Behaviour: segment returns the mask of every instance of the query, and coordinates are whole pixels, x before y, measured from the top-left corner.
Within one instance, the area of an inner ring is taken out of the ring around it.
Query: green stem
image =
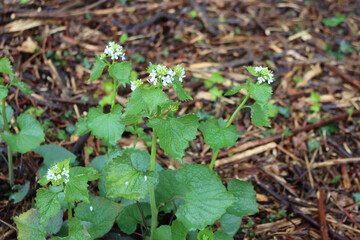
[[[244,109],[245,104],[249,98],[250,96],[250,94],[247,94],[241,103],[232,115],[226,125],[225,128],[229,127],[235,118],[235,117],[239,112],[243,107]],[[214,152],[209,167],[210,170],[212,170],[215,164],[215,162],[219,153],[219,150],[218,150]]]
[[[8,152],[8,161],[9,181],[11,188],[14,184],[13,165],[13,159],[11,147],[9,145],[7,146]],[[9,126],[8,124],[6,112],[5,107],[5,98],[3,98],[2,101],[2,114],[5,130],[5,131],[10,132]]]
[[[137,138],[138,134],[135,133],[134,136],[134,144],[133,142],[134,148],[136,148]],[[134,129],[136,133],[137,128],[137,124],[134,124]]]
[[[155,194],[154,187],[151,187],[149,192],[151,209],[152,216],[151,221],[150,240],[154,240],[153,239],[154,232],[157,226],[157,220],[158,210],[156,204],[155,198]],[[157,138],[157,134],[155,129],[153,129],[152,143],[151,152],[150,171],[155,171],[156,151]]]
[[[68,202],[68,219],[71,220],[72,218],[72,207],[70,202]]]
[[[113,91],[112,95],[113,93],[112,105],[111,103],[111,108],[112,110],[116,102],[117,85],[117,81],[114,79]]]

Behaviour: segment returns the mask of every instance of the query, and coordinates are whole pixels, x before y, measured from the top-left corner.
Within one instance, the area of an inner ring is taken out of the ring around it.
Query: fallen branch
[[[343,164],[356,162],[360,162],[360,157],[356,157],[354,158],[341,158],[327,161],[318,163],[313,163],[311,166],[312,169],[322,167],[326,167],[335,165],[339,164]]]

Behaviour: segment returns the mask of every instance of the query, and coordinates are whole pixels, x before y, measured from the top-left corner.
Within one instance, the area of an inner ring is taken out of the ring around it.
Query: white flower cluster
[[[58,173],[60,172],[58,168],[57,164],[48,170],[46,178],[50,181],[52,180],[56,181],[60,180],[64,177],[65,177],[64,179],[65,185],[69,180],[69,170],[66,170],[64,166],[62,173]]]
[[[258,81],[260,84],[267,81],[269,85],[270,84],[275,81],[273,73],[266,67],[258,66],[256,67],[255,68],[255,72],[262,74],[258,77]]]
[[[132,80],[131,83],[131,90],[133,91],[137,88],[141,86],[143,84],[141,80],[139,79],[135,80]]]
[[[109,42],[104,51],[104,53],[106,56],[107,57],[111,57],[112,60],[116,60],[120,57],[123,62],[125,59],[125,50],[120,45],[115,43],[116,42]]]
[[[152,70],[149,76],[148,82],[153,85],[157,85],[159,80],[161,80],[161,85],[165,87],[172,84],[174,80],[174,77],[177,76],[179,81],[182,82],[185,77],[186,77],[184,68],[179,65],[176,66],[174,70],[170,69],[167,69],[167,67],[163,65],[158,65],[157,67]]]

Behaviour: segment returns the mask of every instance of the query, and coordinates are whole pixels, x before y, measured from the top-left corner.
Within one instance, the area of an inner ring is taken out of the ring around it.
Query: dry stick
[[[331,194],[331,196],[335,202],[335,203],[340,209],[342,211],[354,222],[358,229],[359,228],[360,230],[360,223],[355,219],[354,218],[349,212],[342,207],[335,197]]]
[[[260,139],[250,142],[248,142],[237,147],[233,148],[228,151],[225,151],[219,154],[219,157],[223,157],[230,153],[236,153],[265,144],[279,140],[280,140],[284,137],[285,138],[289,136],[282,136],[282,134],[278,134],[276,135]],[[346,114],[341,114],[316,123],[304,126],[290,131],[292,134],[291,136],[295,135],[301,132],[305,132],[313,129],[328,125],[332,123],[349,117],[349,113],[344,113]],[[360,110],[356,110],[351,116],[360,115]]]
[[[346,82],[350,84],[351,84],[359,89],[360,89],[360,79],[358,78],[356,78],[344,73],[337,68],[338,67],[333,66],[329,66],[330,71],[338,75]]]
[[[314,168],[325,167],[331,166],[339,164],[344,164],[349,163],[360,162],[360,157],[356,157],[354,158],[342,158],[331,160],[329,160],[324,162],[316,163],[312,164],[311,168],[314,169]]]
[[[323,240],[328,240],[328,230],[326,220],[325,208],[324,199],[324,194],[321,188],[319,186],[318,189],[318,205],[319,219],[321,238]]]

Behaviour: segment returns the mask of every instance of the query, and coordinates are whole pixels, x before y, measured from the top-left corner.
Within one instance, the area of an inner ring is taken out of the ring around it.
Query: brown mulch
[[[270,129],[256,127],[251,124],[249,111],[245,110],[238,115],[234,123],[241,134],[236,146],[221,151],[215,168],[225,183],[232,177],[249,181],[255,186],[260,213],[242,218],[242,228],[234,239],[360,239],[360,221],[359,202],[355,202],[352,193],[360,193],[360,28],[360,5],[358,0],[324,1],[261,1],[257,0],[239,1],[205,0],[191,1],[156,1],[138,0],[130,1],[100,0],[96,1],[70,0],[29,1],[25,4],[19,4],[17,0],[6,0],[0,2],[0,57],[9,56],[19,79],[29,85],[35,93],[30,96],[25,96],[15,88],[11,88],[7,100],[17,115],[32,107],[45,111],[38,120],[43,123],[46,118],[51,120],[46,137],[46,143],[58,144],[76,153],[82,165],[87,165],[95,156],[100,155],[103,143],[93,138],[85,139],[69,133],[65,139],[58,137],[70,125],[75,126],[78,118],[107,94],[103,85],[105,78],[87,83],[95,55],[100,55],[109,41],[118,41],[125,32],[129,40],[122,44],[140,79],[145,77],[148,62],[165,64],[170,67],[183,62],[188,76],[183,86],[192,93],[194,100],[181,104],[180,112],[203,111],[218,117],[229,118],[241,96],[222,97],[214,102],[203,83],[214,72],[219,71],[227,80],[214,86],[225,92],[231,85],[244,83],[246,76],[244,65],[266,65],[274,71],[276,80],[273,86],[274,93],[272,102],[279,107],[279,112],[272,120]],[[31,190],[22,202],[15,204],[8,201],[9,186],[6,161],[0,161],[0,239],[16,239],[16,228],[12,218],[31,208],[37,187],[35,179],[37,170],[41,163],[41,157],[33,153],[14,156],[15,176],[17,184],[31,180]],[[199,135],[187,151],[186,162],[209,163],[212,153]],[[334,17],[338,12],[346,16],[346,21],[335,27],[326,26],[321,20]],[[310,108],[313,104],[310,100],[310,91],[320,94],[320,112],[313,112]],[[177,167],[176,163],[170,160],[159,150],[159,162],[165,167]],[[118,102],[123,105],[130,91],[130,87],[118,89]],[[122,146],[132,145],[132,136],[128,134],[118,143]],[[312,149],[307,145],[308,139],[316,139],[320,145]],[[83,147],[94,147],[94,152],[89,156]],[[6,159],[6,150],[2,141],[2,158]],[[188,14],[194,9],[198,12],[195,18]]]

